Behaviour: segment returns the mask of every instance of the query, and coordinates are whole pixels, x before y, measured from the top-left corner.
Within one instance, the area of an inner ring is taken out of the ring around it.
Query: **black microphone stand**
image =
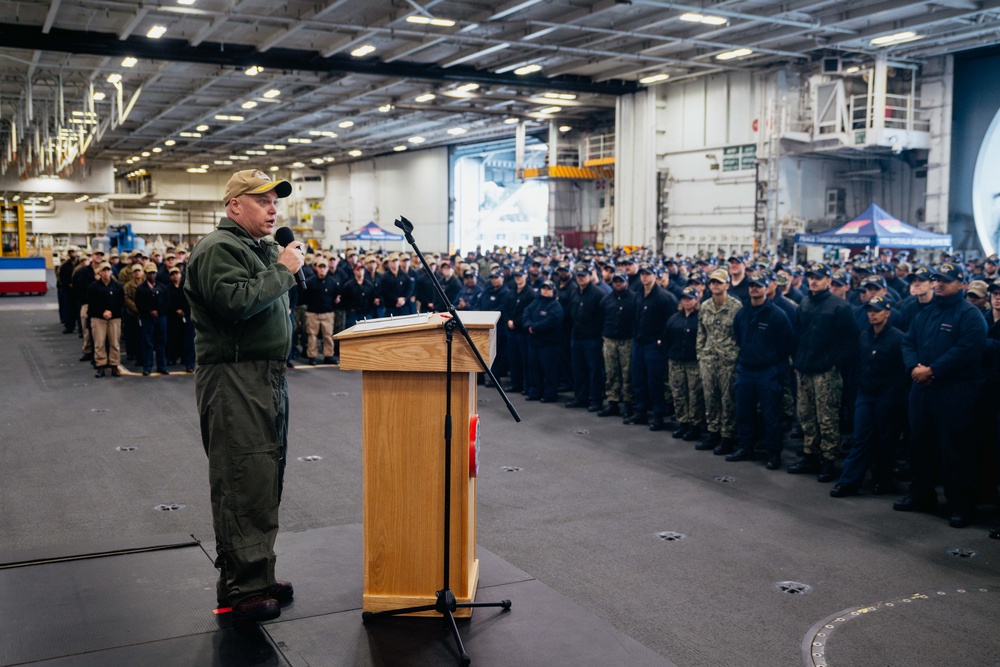
[[[454,330],[460,331],[475,355],[481,367],[491,380],[506,404],[515,421],[520,422],[521,418],[477,348],[438,279],[431,270],[424,256],[418,248],[412,234],[413,224],[403,216],[393,223],[403,231],[407,241],[419,258],[422,265],[432,280],[440,303],[445,305],[450,316],[444,323],[447,350],[446,383],[446,408],[444,442],[445,449],[444,500],[444,525],[443,588],[435,592],[436,604],[418,606],[378,612],[363,612],[362,619],[364,623],[380,618],[435,610],[446,619],[456,643],[459,655],[459,664],[466,666],[472,662],[466,651],[454,617],[455,610],[461,608],[493,607],[508,611],[511,607],[511,600],[490,603],[480,602],[459,603],[450,587],[450,549],[452,429],[452,359]]]

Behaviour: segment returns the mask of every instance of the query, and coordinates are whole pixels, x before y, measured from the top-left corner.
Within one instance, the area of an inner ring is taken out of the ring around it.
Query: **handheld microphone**
[[[293,231],[288,227],[280,227],[274,231],[274,238],[276,242],[285,247],[289,245],[295,240]],[[296,274],[297,281],[300,288],[305,289],[305,277],[304,272],[301,267]]]

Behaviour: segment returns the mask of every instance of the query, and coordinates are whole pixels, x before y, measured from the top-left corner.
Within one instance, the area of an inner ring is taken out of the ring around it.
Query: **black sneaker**
[[[856,495],[858,494],[858,486],[842,483],[836,483],[829,493],[832,498],[841,498]]]

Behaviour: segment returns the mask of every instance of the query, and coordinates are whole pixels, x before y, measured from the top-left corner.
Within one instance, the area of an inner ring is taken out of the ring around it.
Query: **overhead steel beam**
[[[638,89],[636,82],[622,81],[596,83],[588,78],[567,76],[553,77],[504,74],[457,66],[446,69],[436,66],[404,62],[385,63],[373,58],[322,57],[317,51],[274,48],[263,54],[252,46],[204,42],[196,47],[181,39],[150,40],[141,38],[118,39],[114,34],[54,29],[46,34],[36,27],[0,23],[0,47],[35,49],[55,52],[111,56],[132,56],[152,60],[201,63],[245,69],[252,65],[281,70],[323,72],[348,72],[379,77],[388,76],[434,81],[457,81],[616,95],[631,93]]]

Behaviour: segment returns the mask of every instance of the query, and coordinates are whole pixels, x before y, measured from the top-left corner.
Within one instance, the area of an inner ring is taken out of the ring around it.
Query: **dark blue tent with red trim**
[[[873,203],[861,214],[854,219],[838,227],[818,233],[799,233],[795,235],[795,243],[809,245],[864,246],[890,248],[950,248],[952,244],[951,234],[939,234],[919,229],[900,221]]]
[[[405,236],[387,231],[372,221],[361,228],[339,237],[341,241],[351,241],[355,240],[364,241],[381,241],[385,242],[394,241],[403,241]]]

